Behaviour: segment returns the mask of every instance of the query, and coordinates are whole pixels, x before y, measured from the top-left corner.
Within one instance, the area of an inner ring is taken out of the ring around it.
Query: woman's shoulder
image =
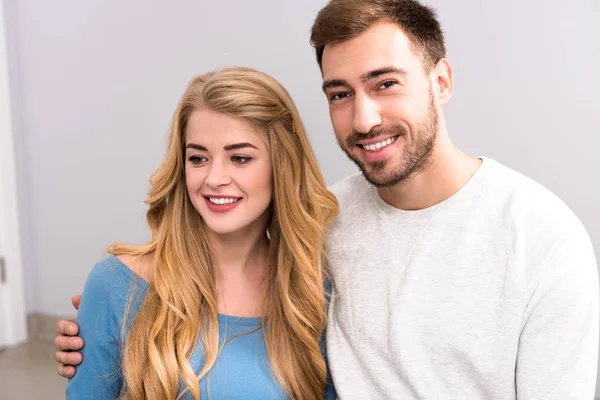
[[[124,299],[126,294],[133,288],[138,288],[145,291],[148,286],[148,282],[143,275],[148,276],[140,262],[129,256],[119,256],[109,255],[95,264],[92,270],[89,274],[85,285],[84,294],[89,297],[100,296],[106,298],[111,298]]]
[[[129,269],[132,274],[148,283],[152,281],[153,275],[153,258],[149,255],[142,255],[140,256],[123,254],[115,257],[117,262],[128,269]]]
[[[118,257],[110,255],[96,263],[87,278],[83,292],[79,310],[77,316],[77,322],[81,328],[82,335],[86,327],[88,336],[90,327],[96,327],[91,330],[101,329],[102,332],[109,332],[118,331],[117,327],[121,325],[124,315],[134,317],[146,296],[149,284]],[[131,309],[131,313],[126,312]]]

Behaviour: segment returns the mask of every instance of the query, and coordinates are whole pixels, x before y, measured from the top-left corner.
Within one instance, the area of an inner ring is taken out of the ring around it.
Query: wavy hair
[[[273,193],[272,214],[266,228],[270,238],[263,322],[262,326],[272,372],[286,393],[293,399],[323,399],[326,382],[326,365],[319,345],[326,323],[323,260],[324,237],[327,224],[338,214],[337,200],[327,189],[296,107],[287,91],[273,78],[256,70],[240,67],[229,67],[194,78],[188,86],[175,111],[170,130],[168,150],[165,159],[150,179],[147,219],[151,232],[151,240],[141,247],[114,243],[109,249],[110,254],[140,256],[151,261],[153,274],[146,296],[132,324],[124,344],[122,399],[137,399],[180,398],[189,391],[195,400],[207,394],[200,393],[199,380],[207,376],[218,356],[219,346],[216,289],[216,273],[202,218],[193,205],[186,190],[184,160],[187,124],[194,110],[204,107],[246,120],[263,131],[270,154],[273,174]],[[199,337],[206,361],[198,375],[192,368],[189,361]]]

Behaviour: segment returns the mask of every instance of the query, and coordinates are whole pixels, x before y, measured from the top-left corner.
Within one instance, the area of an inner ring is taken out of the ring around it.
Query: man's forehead
[[[410,41],[401,29],[394,23],[386,22],[375,24],[357,37],[344,41],[332,43],[325,46],[322,62],[323,80],[344,78],[346,79],[357,78],[373,70],[388,66],[393,66],[407,70],[406,63],[415,56],[411,50]],[[345,75],[344,77],[334,75]]]

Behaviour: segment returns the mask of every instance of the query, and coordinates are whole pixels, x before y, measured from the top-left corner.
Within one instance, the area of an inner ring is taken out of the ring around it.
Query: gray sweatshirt
[[[399,210],[384,202],[359,173],[346,178],[332,188],[340,203],[341,213],[334,222],[327,240],[327,252],[334,285],[327,336],[328,356],[333,379],[339,399],[391,399],[546,400],[593,399],[596,379],[599,335],[599,293],[598,270],[591,241],[582,224],[566,205],[542,186],[493,160],[485,158],[479,170],[454,196],[431,208],[415,211]]]

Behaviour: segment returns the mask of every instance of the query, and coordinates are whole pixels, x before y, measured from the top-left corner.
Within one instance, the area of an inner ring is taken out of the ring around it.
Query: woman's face
[[[247,121],[214,111],[208,108],[201,108],[192,113],[187,125],[185,148],[185,169],[187,190],[193,204],[204,220],[208,229],[219,235],[224,235],[257,229],[265,229],[269,217],[273,186],[272,181],[273,177],[270,156],[263,133]]]

